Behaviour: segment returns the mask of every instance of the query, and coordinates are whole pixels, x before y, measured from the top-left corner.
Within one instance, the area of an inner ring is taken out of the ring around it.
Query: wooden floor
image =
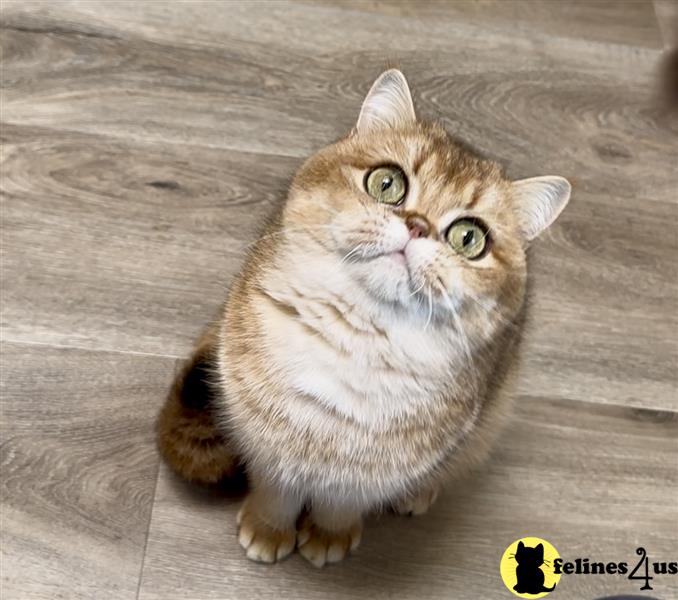
[[[670,1],[417,3],[356,0],[341,3],[113,1],[3,2],[2,11],[2,599],[192,600],[213,599],[504,599],[512,597],[499,578],[498,559],[511,541],[528,534],[548,539],[567,559],[634,560],[636,546],[644,545],[653,560],[676,560],[678,553],[678,234],[678,124],[659,104],[656,75],[663,50],[675,42],[678,5]],[[574,182],[573,202],[550,234],[536,243],[532,260],[534,292],[516,415],[490,463],[467,482],[445,493],[430,515],[413,520],[384,517],[370,521],[360,551],[346,563],[317,572],[297,556],[271,568],[247,562],[234,537],[237,501],[184,486],[160,466],[153,442],[153,420],[177,365],[219,305],[249,243],[305,156],[348,131],[371,81],[387,65],[400,65],[412,83],[417,109],[504,163],[515,178],[557,172]],[[611,593],[635,593],[641,584],[612,576],[571,576],[562,580],[557,597],[584,600]],[[656,597],[678,599],[678,576],[654,580]]]

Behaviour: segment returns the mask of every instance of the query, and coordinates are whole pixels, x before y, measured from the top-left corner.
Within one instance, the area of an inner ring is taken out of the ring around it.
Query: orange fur
[[[202,338],[192,358],[183,367],[173,383],[167,399],[161,411],[156,425],[158,447],[167,464],[178,474],[192,482],[206,484],[214,484],[236,475],[238,467],[238,458],[223,433],[217,428],[208,399],[210,382],[203,379],[208,373],[196,370],[197,366],[210,361],[215,348],[214,330],[210,329]],[[198,381],[187,387],[188,379],[197,377]]]
[[[234,468],[237,455],[248,471],[253,489],[241,515],[240,541],[250,558],[270,562],[288,554],[297,516],[307,507],[298,538],[301,553],[317,566],[340,559],[358,543],[363,514],[390,505],[406,512],[425,512],[445,478],[459,475],[486,458],[509,409],[506,379],[515,359],[522,324],[526,281],[526,248],[530,240],[553,221],[568,201],[569,183],[556,177],[510,182],[496,163],[483,159],[449,136],[440,125],[416,120],[410,94],[402,74],[390,70],[378,79],[365,101],[355,129],[347,137],[311,156],[295,176],[286,204],[253,249],[242,272],[231,288],[222,319],[200,344],[193,366],[209,355],[215,375],[214,422],[180,404],[187,376],[178,379],[160,421],[160,447],[174,468],[189,478],[210,481]],[[387,205],[370,196],[364,184],[372,169],[395,164],[407,181],[407,193],[399,204]],[[445,233],[461,218],[482,224],[488,251],[471,260],[451,248]],[[203,447],[201,439],[217,439],[217,455]]]

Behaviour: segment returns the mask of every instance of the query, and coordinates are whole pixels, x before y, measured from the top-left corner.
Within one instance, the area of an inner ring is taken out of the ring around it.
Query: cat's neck
[[[462,326],[449,315],[434,311],[425,294],[407,306],[375,297],[351,275],[350,269],[341,258],[321,247],[310,253],[307,248],[287,247],[276,261],[263,271],[260,283],[261,289],[273,299],[294,309],[295,317],[306,321],[307,326],[323,335],[338,329],[355,338],[355,343],[373,344],[375,350],[392,353],[406,352],[408,359],[408,371],[424,367],[428,370],[439,368],[448,378],[450,366],[463,367],[472,357],[474,342]],[[434,352],[435,356],[427,355]]]
[[[479,373],[466,343],[461,341],[453,325],[427,320],[423,314],[411,313],[374,298],[353,279],[337,258],[328,253],[292,251],[261,270],[256,286],[259,293],[257,308],[268,354],[291,388],[351,418],[374,427],[389,427],[395,420],[443,411],[451,398],[461,399],[470,393],[470,383]]]

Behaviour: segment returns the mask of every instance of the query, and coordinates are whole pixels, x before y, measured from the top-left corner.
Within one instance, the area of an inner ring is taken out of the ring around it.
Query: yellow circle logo
[[[560,557],[555,547],[545,540],[534,537],[526,537],[517,540],[506,548],[500,563],[500,571],[503,582],[512,593],[521,598],[541,598],[553,591],[559,582],[561,575],[554,573],[554,560]]]

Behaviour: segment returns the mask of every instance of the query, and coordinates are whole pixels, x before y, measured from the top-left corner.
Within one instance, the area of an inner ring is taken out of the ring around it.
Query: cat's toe
[[[248,558],[256,562],[273,563],[282,559],[291,554],[294,549],[296,540],[296,533],[294,529],[278,531],[265,524],[249,511],[246,502],[238,514],[237,522],[239,526],[238,541],[245,551]]]
[[[353,550],[357,548],[361,540],[362,524],[358,523],[344,530],[338,531],[328,531],[316,525],[309,516],[302,521],[297,534],[297,544],[300,554],[316,567],[321,567],[328,563],[333,563],[341,561]]]
[[[425,514],[435,502],[438,496],[438,489],[426,490],[418,494],[404,498],[393,505],[393,509],[397,514],[411,516],[417,516]]]

